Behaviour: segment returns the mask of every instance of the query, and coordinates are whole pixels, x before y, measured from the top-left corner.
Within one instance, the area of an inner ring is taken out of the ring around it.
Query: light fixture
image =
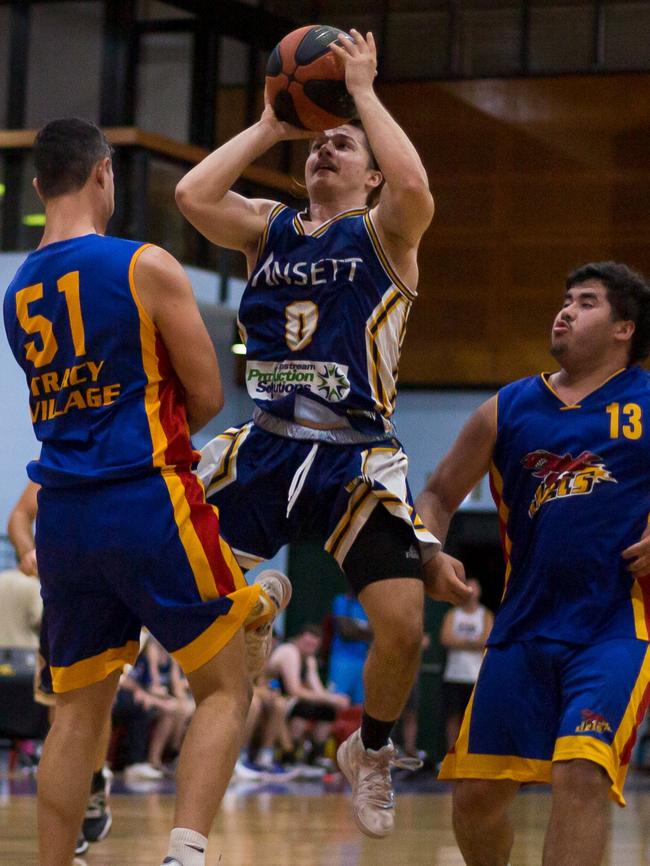
[[[23,225],[30,227],[41,227],[45,225],[45,214],[28,214],[22,217],[22,221]]]

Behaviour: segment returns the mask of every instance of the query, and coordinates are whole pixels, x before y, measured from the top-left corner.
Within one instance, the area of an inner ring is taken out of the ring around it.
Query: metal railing
[[[144,240],[161,245],[184,263],[217,271],[221,277],[218,301],[226,301],[228,294],[228,279],[232,276],[244,276],[242,257],[230,255],[228,250],[218,250],[190,226],[177,209],[174,199],[175,185],[189,168],[208,155],[206,149],[131,127],[113,127],[104,130],[115,148],[116,204],[115,213],[108,227],[108,233],[121,237]],[[31,186],[33,172],[31,150],[35,130],[0,130],[0,251],[19,251],[32,249],[38,244],[43,224],[42,206]],[[295,183],[290,177],[274,169],[253,165],[246,170],[237,186],[248,195],[281,196],[285,200],[295,195]]]

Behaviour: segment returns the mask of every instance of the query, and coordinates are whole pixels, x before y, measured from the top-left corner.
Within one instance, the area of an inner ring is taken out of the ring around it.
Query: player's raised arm
[[[294,138],[303,138],[310,134],[278,121],[271,107],[267,105],[259,121],[246,129],[214,151],[182,178],[176,188],[176,201],[180,210],[198,231],[215,244],[249,254],[255,250],[258,239],[264,229],[267,215],[277,202],[264,199],[250,199],[233,192],[231,188],[247,167],[279,141]]]
[[[478,408],[464,426],[453,446],[430,476],[425,487],[416,500],[416,508],[426,526],[444,544],[451,518],[463,500],[489,469],[497,434],[496,414],[497,398],[492,397]]]
[[[371,148],[386,182],[375,213],[379,230],[411,247],[416,247],[433,216],[434,206],[425,169],[416,150],[406,134],[379,100],[373,89],[377,63],[376,47],[372,33],[368,33],[366,39],[353,28],[350,39],[342,37],[330,47],[345,66],[345,78],[347,90],[353,98]]]
[[[135,286],[142,303],[158,329],[169,354],[173,368],[184,389],[190,431],[195,432],[200,429],[219,412],[223,405],[223,392],[218,364],[213,344],[201,316],[187,275],[175,258],[161,248],[151,246],[139,256],[135,268]]]

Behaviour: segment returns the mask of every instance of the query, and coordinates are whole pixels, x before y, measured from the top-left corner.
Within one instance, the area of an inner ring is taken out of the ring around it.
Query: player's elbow
[[[194,215],[200,214],[202,204],[201,197],[202,188],[198,181],[192,177],[190,172],[179,181],[175,189],[175,199],[177,206],[182,214],[188,219]]]
[[[180,180],[175,189],[175,199],[177,206],[181,212],[185,215],[190,211],[193,198],[192,185],[186,176]]]

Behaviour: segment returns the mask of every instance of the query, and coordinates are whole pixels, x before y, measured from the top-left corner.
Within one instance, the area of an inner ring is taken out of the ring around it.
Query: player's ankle
[[[196,831],[185,828],[174,828],[171,832],[167,856],[176,860],[183,866],[205,866],[206,860],[207,838]]]

